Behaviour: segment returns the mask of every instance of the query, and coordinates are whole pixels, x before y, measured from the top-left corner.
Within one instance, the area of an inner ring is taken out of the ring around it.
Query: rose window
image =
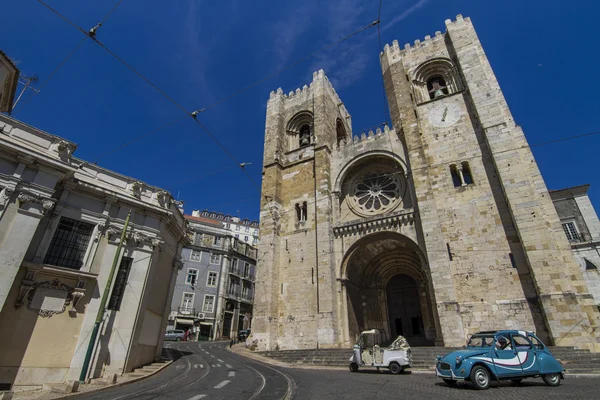
[[[402,171],[391,168],[376,167],[363,170],[355,175],[352,184],[349,197],[351,208],[358,213],[364,216],[370,216],[393,210],[401,201],[405,191],[405,183]]]

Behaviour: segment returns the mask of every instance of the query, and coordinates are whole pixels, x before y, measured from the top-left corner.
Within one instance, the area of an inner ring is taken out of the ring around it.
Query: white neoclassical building
[[[0,114],[0,384],[3,390],[21,390],[41,387],[45,383],[62,382],[79,379],[100,303],[128,214],[130,220],[117,262],[105,313],[86,378],[123,373],[160,358],[172,293],[179,268],[182,247],[188,243],[185,219],[171,195],[163,190],[73,157],[76,144]]]

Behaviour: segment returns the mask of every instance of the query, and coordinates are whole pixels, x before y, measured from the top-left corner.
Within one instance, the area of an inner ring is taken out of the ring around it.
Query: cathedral
[[[461,16],[445,22],[446,30],[400,48],[397,41],[384,47],[380,60],[392,123],[358,137],[352,135],[351,116],[323,71],[315,72],[311,83],[286,95],[281,89],[271,92],[267,105],[260,224],[261,231],[252,334],[258,350],[335,348],[352,346],[362,329],[379,329],[388,342],[403,334],[412,346],[462,346],[469,335],[481,330],[518,329],[535,331],[548,345],[575,345],[593,350],[600,349],[598,334],[599,315],[561,226],[551,198],[523,132],[515,122],[470,19]]]

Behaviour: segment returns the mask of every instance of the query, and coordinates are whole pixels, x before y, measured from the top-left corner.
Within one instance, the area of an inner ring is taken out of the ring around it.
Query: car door
[[[165,340],[169,340],[172,339],[172,331],[167,331],[165,334]]]
[[[493,350],[490,351],[496,356],[493,356],[493,364],[498,377],[518,376],[522,374],[521,363],[515,350],[509,334],[507,332],[496,337]],[[503,339],[508,344],[505,346],[501,345]]]
[[[534,375],[539,373],[539,361],[534,347],[529,339],[523,335],[513,333],[512,336],[513,342],[515,347],[515,351],[517,354],[521,364],[522,372],[525,375]]]

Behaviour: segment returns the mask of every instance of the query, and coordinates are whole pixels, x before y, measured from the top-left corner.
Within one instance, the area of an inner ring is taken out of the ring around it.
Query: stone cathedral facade
[[[353,344],[361,330],[378,328],[389,341],[401,333],[413,345],[463,346],[468,335],[481,330],[506,329],[534,330],[547,343],[598,349],[598,314],[561,226],[545,184],[521,128],[516,125],[470,19],[459,15],[455,21],[446,20],[446,30],[400,49],[396,40],[381,53],[381,66],[393,125],[353,138],[350,115],[322,70],[314,73],[311,84],[286,95],[280,89],[271,93],[267,107],[261,213],[261,233],[252,336],[259,350],[348,347]]]

